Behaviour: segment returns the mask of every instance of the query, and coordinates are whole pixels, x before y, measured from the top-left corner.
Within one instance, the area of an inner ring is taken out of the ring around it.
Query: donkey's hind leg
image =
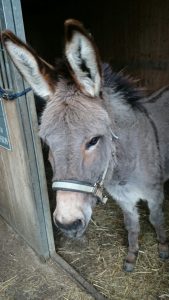
[[[133,271],[137,257],[139,248],[138,241],[138,237],[140,229],[139,222],[139,217],[136,206],[135,208],[134,206],[132,212],[124,211],[126,212],[123,211],[124,216],[124,220],[125,226],[128,232],[128,242],[129,246],[128,249],[128,253],[124,263],[124,271],[129,272]]]
[[[167,242],[165,229],[164,226],[164,217],[162,209],[162,200],[160,201],[159,199],[163,199],[163,192],[161,196],[151,201],[150,199],[148,202],[148,204],[150,212],[149,219],[151,223],[154,227],[157,235],[157,237],[159,244],[159,255],[161,259],[167,259],[169,256],[169,250]]]

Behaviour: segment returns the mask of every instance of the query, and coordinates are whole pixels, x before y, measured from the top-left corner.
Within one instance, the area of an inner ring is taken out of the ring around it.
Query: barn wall
[[[142,80],[142,84],[146,86],[149,91],[157,89],[169,83],[169,6],[169,2],[167,1],[152,0],[146,1],[145,0],[139,1],[129,1],[122,2],[125,4],[116,7],[116,12],[114,15],[115,19],[109,14],[108,18],[105,18],[104,25],[105,29],[108,25],[111,27],[112,35],[112,39],[105,38],[105,42],[106,46],[103,50],[103,55],[112,58],[112,62],[116,69],[125,68]],[[111,53],[111,48],[113,49]]]
[[[75,0],[69,1],[64,0],[59,2],[50,0],[47,2],[28,0],[30,1],[22,0],[22,4],[27,40],[37,49],[40,54],[51,62],[54,62],[54,58],[61,55],[63,42],[63,23],[65,19],[74,17],[81,20],[92,33],[100,49],[101,55],[104,60],[111,60],[115,70],[120,70],[124,68],[128,72],[140,79],[142,84],[146,86],[149,92],[157,89],[169,83],[169,1],[165,0],[162,1],[158,0],[127,0],[119,1],[111,0],[100,3],[100,1],[79,1]]]

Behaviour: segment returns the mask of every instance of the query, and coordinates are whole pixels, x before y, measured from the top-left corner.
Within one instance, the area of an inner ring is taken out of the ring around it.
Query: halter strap
[[[53,190],[69,190],[79,192],[90,193],[94,193],[95,191],[95,186],[91,185],[90,183],[76,180],[62,180],[60,181],[54,181],[52,185]]]
[[[97,197],[100,201],[100,202],[104,204],[106,203],[108,199],[104,192],[103,183],[108,170],[109,162],[110,161],[108,161],[105,169],[101,178],[96,183],[92,185],[91,183],[77,180],[69,180],[53,181],[52,185],[52,189],[55,191],[59,190],[66,191],[80,192],[85,193],[92,194]]]

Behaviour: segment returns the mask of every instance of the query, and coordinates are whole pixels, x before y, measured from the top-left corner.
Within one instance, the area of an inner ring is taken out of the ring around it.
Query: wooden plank
[[[113,60],[114,70],[120,71],[121,69],[125,69],[130,74],[140,78],[149,90],[155,90],[169,83],[169,28],[168,24],[169,8],[169,1],[167,0],[160,1],[160,0],[143,0],[141,1],[127,0],[125,1],[107,1],[105,6],[102,2],[97,3],[97,9],[95,9],[94,18],[90,11],[86,18],[83,20],[85,24],[90,24],[90,29],[98,45],[103,61]],[[78,14],[79,15],[84,13],[79,11]],[[58,17],[63,19],[64,11],[63,15]]]
[[[96,290],[94,286],[87,281],[73,268],[61,257],[57,254],[56,253],[52,255],[52,260],[62,268],[66,273],[70,275],[72,279],[74,279],[79,286],[91,295],[94,299],[99,300],[106,300],[107,298],[101,294],[101,293]]]
[[[40,140],[38,136],[38,127],[34,101],[33,95],[31,92],[27,98],[24,96],[13,102],[4,102],[6,112],[9,126],[9,130],[12,146],[12,150],[9,154],[5,149],[0,148],[0,172],[1,176],[0,183],[0,213],[30,245],[38,254],[44,257],[48,257],[55,250],[53,236],[47,190],[42,155]],[[24,40],[24,32],[20,4],[20,0],[0,0],[1,26],[10,29]],[[12,89],[14,92],[24,90],[25,86],[22,78],[4,52],[1,61],[1,66],[3,69],[1,73],[1,86]]]
[[[33,198],[32,192],[30,188],[30,181],[29,176],[27,170],[28,169],[25,156],[24,149],[21,137],[20,126],[18,121],[16,117],[17,113],[16,108],[16,104],[7,102],[5,106],[10,130],[10,135],[12,143],[13,150],[9,153],[5,149],[1,149],[0,155],[1,159],[1,163],[0,168],[2,173],[5,180],[5,185],[1,186],[1,191],[6,190],[6,196],[7,196],[5,200],[10,199],[7,206],[10,212],[11,218],[7,220],[9,221],[22,236],[26,233],[29,243],[37,243],[37,234],[32,229],[36,226],[37,218],[36,209],[35,205],[32,200]],[[3,200],[3,196],[1,200]]]

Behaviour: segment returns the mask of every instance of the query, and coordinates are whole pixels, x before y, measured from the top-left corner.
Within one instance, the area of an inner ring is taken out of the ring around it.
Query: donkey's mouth
[[[72,237],[74,239],[78,239],[82,237],[85,231],[80,231],[82,232],[77,232],[73,234],[74,235],[69,237]]]
[[[59,221],[54,218],[53,219],[54,223],[57,228],[66,236],[73,239],[77,239],[81,237],[84,233],[87,227],[85,222],[79,219],[78,219],[74,222],[70,224],[63,224],[59,222]]]
[[[60,229],[60,230],[66,237],[76,240],[80,238],[84,235],[86,228],[84,229],[79,231],[67,230]]]

